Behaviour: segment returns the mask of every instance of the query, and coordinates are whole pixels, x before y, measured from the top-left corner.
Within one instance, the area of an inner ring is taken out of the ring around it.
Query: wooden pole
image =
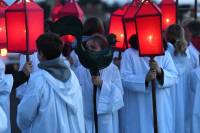
[[[152,99],[153,113],[153,119],[154,129],[154,133],[158,133],[158,129],[157,114],[157,110],[156,95],[156,80],[155,79],[151,81],[152,89]],[[151,60],[154,60],[154,57],[151,57]]]

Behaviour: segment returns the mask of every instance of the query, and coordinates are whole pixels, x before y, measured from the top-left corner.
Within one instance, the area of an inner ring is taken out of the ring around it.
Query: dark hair
[[[172,43],[175,49],[174,54],[177,55],[179,53],[183,55],[186,55],[187,42],[185,38],[184,30],[182,26],[176,24],[172,24],[174,25],[171,25],[167,28],[166,33],[166,40],[171,43]]]
[[[191,32],[193,37],[199,37],[200,35],[200,21],[195,20],[193,21],[192,21],[187,24],[186,24],[185,28],[186,28]]]
[[[87,36],[91,36],[93,34],[97,33],[101,34],[105,34],[105,31],[103,23],[101,19],[96,17],[90,17],[92,18],[88,18],[85,22],[83,26],[83,34]]]
[[[129,45],[130,43],[131,47],[137,50],[138,50],[139,46],[138,40],[138,36],[135,34],[131,36],[129,40]]]
[[[46,33],[44,34],[39,36],[37,40],[36,39],[37,48],[39,53],[42,52],[42,53],[47,60],[51,60],[52,59],[57,58],[61,55],[63,47],[63,44],[58,35],[51,33]]]

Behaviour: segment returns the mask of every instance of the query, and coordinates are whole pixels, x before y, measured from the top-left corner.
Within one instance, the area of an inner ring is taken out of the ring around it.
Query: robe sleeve
[[[35,80],[34,82],[34,78],[31,78],[26,87],[27,90],[26,90],[24,95],[20,102],[19,106],[18,104],[17,117],[17,121],[18,127],[22,130],[28,128],[31,124],[37,115],[37,111],[39,107],[40,100],[43,83],[42,80],[43,82],[42,78],[37,77],[37,79],[35,76]]]
[[[121,74],[122,82],[124,89],[127,89],[131,91],[137,92],[141,92],[145,93],[148,92],[146,86],[145,87],[145,82],[146,74],[137,74],[137,75],[133,72],[134,66],[132,66],[136,64],[132,64],[132,62],[129,55],[125,52],[122,57],[121,64],[121,70],[120,68]]]
[[[164,57],[162,58],[164,58],[162,64],[164,65],[162,66],[161,66],[163,70],[164,76],[164,81],[163,85],[161,85],[158,83],[157,82],[158,88],[168,88],[172,86],[176,83],[178,72],[177,74],[176,68],[170,55],[168,52],[166,52]]]
[[[99,114],[107,113],[111,113],[120,109],[124,105],[123,100],[123,91],[121,79],[119,71],[117,67],[113,65],[114,66],[111,73],[108,74],[112,74],[112,80],[109,82],[104,80],[100,92],[99,100],[98,111]]]

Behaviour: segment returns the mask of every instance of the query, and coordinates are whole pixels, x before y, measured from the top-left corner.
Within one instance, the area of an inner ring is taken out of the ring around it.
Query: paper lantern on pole
[[[168,26],[176,23],[176,4],[174,0],[163,0],[160,5],[160,8],[162,12],[162,29],[163,31],[166,30],[166,29]]]
[[[73,16],[77,17],[82,21],[83,21],[84,15],[83,11],[82,10],[78,4],[75,0],[69,0],[69,2],[63,3],[60,2],[60,3],[55,6],[52,10],[51,15],[53,21],[57,21],[60,18],[64,16]]]
[[[135,1],[131,4],[130,5],[127,10],[125,14],[124,13],[123,21],[125,32],[125,38],[126,36],[125,40],[127,45],[129,45],[126,47],[130,47],[130,44],[128,43],[131,36],[135,34],[136,34],[135,21],[135,15],[138,8],[140,4],[140,1],[138,0],[133,0]]]
[[[5,17],[5,11],[7,8],[8,7],[6,3],[2,0],[0,0],[0,49],[5,48],[6,48],[6,32]]]
[[[111,33],[115,34],[117,38],[115,39],[117,39],[116,46],[114,47],[116,50],[123,51],[126,49],[126,45],[127,45],[125,40],[126,36],[125,38],[125,32],[123,22],[123,17],[125,13],[128,8],[129,5],[126,5],[121,8],[112,13],[110,20],[109,27],[109,31],[110,35]]]
[[[6,16],[7,41],[8,49],[9,52],[25,53],[24,54],[32,53],[37,50],[36,49],[36,42],[35,42],[39,35],[41,35],[44,31],[44,16],[42,8],[41,8],[35,3],[31,0],[17,0],[7,9],[5,14]]]
[[[140,56],[154,56],[163,55],[164,53],[163,45],[162,32],[162,27],[161,12],[159,8],[153,3],[149,0],[145,0],[142,4],[138,10],[136,14],[136,31],[138,36],[139,44],[139,50]]]

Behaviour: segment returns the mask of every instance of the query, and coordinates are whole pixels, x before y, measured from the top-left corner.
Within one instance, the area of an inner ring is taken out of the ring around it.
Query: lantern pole
[[[178,20],[179,10],[179,0],[176,0],[176,24],[178,24]]]
[[[25,16],[25,25],[26,39],[26,62],[29,62],[29,35],[28,22],[28,16],[27,11],[27,7],[26,3],[27,5],[26,0],[24,0]]]
[[[93,84],[93,113],[94,119],[95,129],[95,133],[98,133],[98,122],[97,107],[97,99],[96,101],[97,95],[97,91],[98,87],[97,86]],[[91,76],[99,76],[100,74],[98,70],[90,70]]]
[[[195,20],[197,20],[197,14],[198,10],[197,12],[198,8],[198,5],[197,0],[195,0],[195,7],[194,11],[195,15],[194,18],[195,16]]]
[[[154,78],[151,82],[152,88],[152,99],[153,113],[153,119],[154,129],[154,133],[158,133],[158,129],[157,114],[157,110],[156,95],[156,81]],[[154,57],[153,56],[149,58],[151,59],[149,60],[154,61]]]

